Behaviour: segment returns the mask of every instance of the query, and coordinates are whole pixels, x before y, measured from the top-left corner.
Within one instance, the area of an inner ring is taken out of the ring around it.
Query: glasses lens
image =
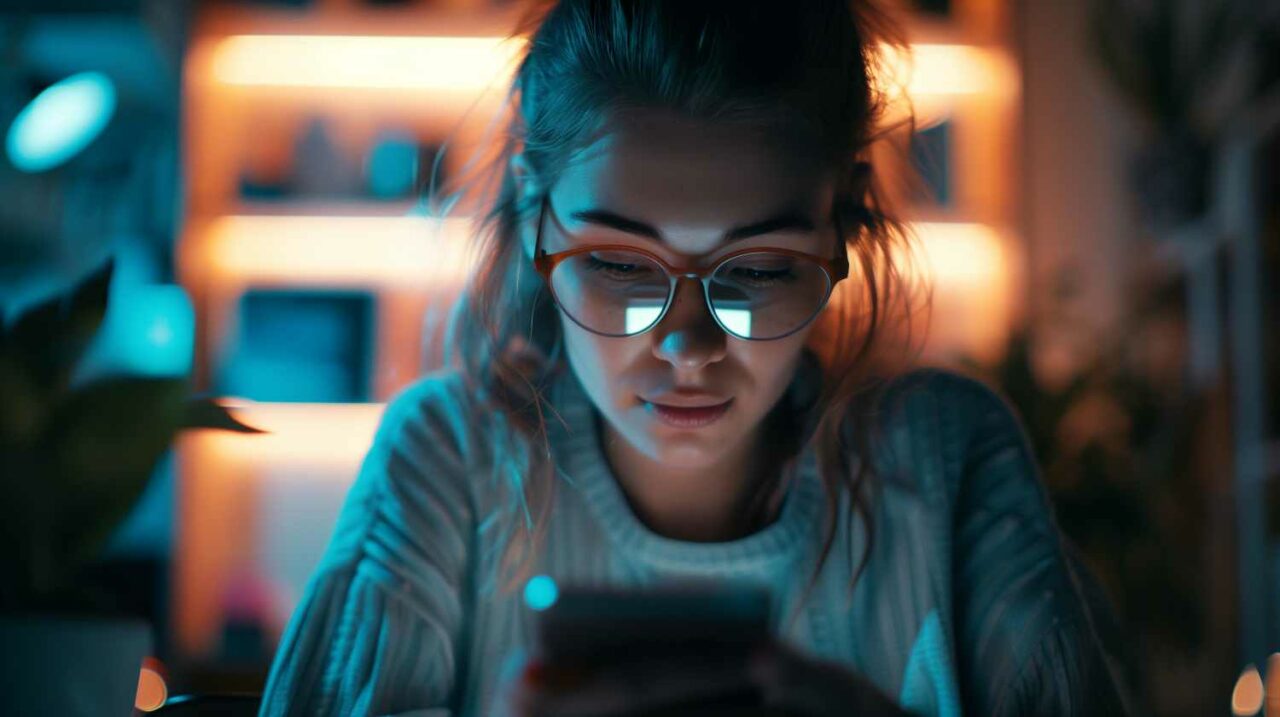
[[[830,278],[820,264],[812,259],[768,252],[745,254],[734,258],[719,267],[710,281],[709,294],[712,308],[720,322],[730,333],[745,339],[764,340],[782,337],[803,327],[822,309],[831,288]]]
[[[602,250],[577,254],[561,262],[551,274],[551,285],[560,306],[575,322],[592,331],[609,336],[627,336],[645,331],[656,323],[668,300],[670,284],[667,274],[661,266],[643,255],[626,251]]]

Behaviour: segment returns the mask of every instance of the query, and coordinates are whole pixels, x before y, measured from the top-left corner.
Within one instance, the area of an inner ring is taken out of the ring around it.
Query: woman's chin
[[[720,461],[725,443],[723,438],[715,440],[708,436],[683,434],[685,435],[664,435],[654,436],[652,445],[654,449],[651,456],[656,463],[675,470],[686,470],[710,468]]]

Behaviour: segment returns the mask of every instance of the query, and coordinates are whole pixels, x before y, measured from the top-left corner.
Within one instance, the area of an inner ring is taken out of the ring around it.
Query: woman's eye
[[[590,271],[603,272],[615,278],[628,278],[638,276],[647,273],[647,267],[634,263],[607,261],[588,255],[587,260]]]
[[[780,283],[792,278],[791,268],[759,268],[738,266],[733,269],[732,273],[736,278],[758,284]]]

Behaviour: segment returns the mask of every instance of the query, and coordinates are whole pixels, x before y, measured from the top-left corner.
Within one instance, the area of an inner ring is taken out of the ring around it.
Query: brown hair
[[[834,541],[839,491],[846,488],[870,528],[871,417],[893,361],[880,360],[879,339],[891,323],[895,308],[909,319],[911,290],[900,268],[909,239],[901,223],[894,220],[869,162],[871,144],[889,129],[877,128],[887,104],[883,47],[906,48],[897,30],[884,13],[867,0],[564,0],[535,3],[515,34],[529,39],[503,107],[503,138],[480,163],[453,179],[449,207],[471,192],[480,198],[475,271],[451,317],[446,355],[465,375],[471,390],[489,405],[497,479],[511,511],[502,564],[507,590],[523,582],[544,532],[557,479],[545,431],[554,410],[542,392],[565,366],[559,352],[560,324],[556,309],[520,244],[517,228],[537,211],[540,196],[521,199],[508,160],[522,151],[537,187],[551,187],[574,153],[604,130],[609,114],[630,107],[670,109],[698,118],[799,130],[840,173],[835,210],[851,255],[850,279],[840,284],[811,332],[796,380],[770,418],[784,412],[796,430],[788,456],[812,441],[829,501],[820,568]],[[757,506],[779,485],[758,486]],[[817,379],[807,392],[801,388],[803,374]],[[866,566],[870,542],[853,577]]]

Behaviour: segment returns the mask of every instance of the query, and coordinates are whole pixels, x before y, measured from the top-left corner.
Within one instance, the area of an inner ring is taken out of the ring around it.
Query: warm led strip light
[[[990,226],[972,223],[932,222],[911,223],[911,229],[918,239],[919,249],[914,256],[917,260],[915,268],[923,272],[925,277],[940,287],[954,287],[964,289],[978,289],[991,288],[1005,279],[1006,269],[1005,255],[1000,235]]]
[[[383,403],[322,404],[306,403],[263,403],[237,399],[224,399],[236,417],[247,424],[268,432],[263,434],[240,434],[212,431],[192,431],[186,439],[189,448],[195,449],[203,456],[213,456],[232,465],[283,466],[301,464],[335,467],[355,467],[368,449],[385,408]]]
[[[245,86],[264,86],[430,90],[481,90],[509,77],[526,45],[521,38],[289,35],[234,35],[219,41],[213,51],[212,74],[220,83]],[[950,95],[1005,91],[1011,81],[1012,69],[993,52],[974,46],[934,44],[912,44],[910,58],[887,49],[887,62],[896,83],[906,82],[909,95]]]
[[[222,278],[251,282],[367,284],[399,283],[424,286],[461,284],[470,268],[468,249],[473,223],[465,219],[432,220],[416,217],[321,216],[273,216],[237,215],[218,218],[196,238],[192,267],[207,268]]]
[[[212,57],[212,74],[220,82],[229,85],[474,91],[482,89],[511,73],[524,44],[523,40],[489,37],[318,36],[310,35],[241,35],[228,37],[218,42]]]
[[[905,56],[891,49],[886,50],[886,59],[894,82],[906,84],[907,92],[911,97],[983,94],[1008,94],[1015,82],[1012,65],[997,52],[975,46],[936,44],[913,44],[909,55]]]

